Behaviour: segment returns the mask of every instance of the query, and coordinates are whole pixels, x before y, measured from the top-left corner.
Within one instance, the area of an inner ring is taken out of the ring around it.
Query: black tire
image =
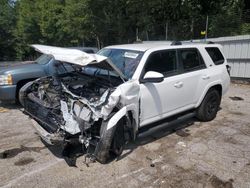
[[[203,121],[205,122],[213,120],[216,116],[219,109],[220,104],[221,100],[221,97],[217,89],[212,89],[208,91],[203,100],[201,104],[197,109],[196,117],[201,121]]]
[[[16,89],[16,93],[15,102],[18,106],[19,105],[21,104],[19,96],[19,93],[21,89],[27,82],[22,82],[18,84]]]
[[[112,158],[112,156],[117,157],[121,154],[124,148],[125,141],[124,136],[124,122],[122,118],[117,124],[117,125],[107,130],[107,126],[108,122],[103,122],[100,132],[100,140],[97,145],[95,149],[95,153],[94,154],[96,158],[96,160],[103,164],[104,164],[111,160]]]
[[[15,103],[18,105],[22,104],[20,102],[19,94],[20,90],[23,85],[18,85],[16,89]]]
[[[124,129],[123,121],[121,120],[117,126],[115,132],[113,136],[111,147],[110,153],[111,152],[116,157],[120,156],[122,153],[124,149],[125,144]]]

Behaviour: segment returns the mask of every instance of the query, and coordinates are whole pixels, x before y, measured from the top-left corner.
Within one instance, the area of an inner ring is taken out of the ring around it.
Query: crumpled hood
[[[52,55],[54,58],[56,60],[73,64],[80,65],[80,66],[93,65],[97,67],[109,70],[115,70],[122,79],[124,81],[125,76],[123,74],[112,62],[109,58],[96,54],[89,54],[80,50],[58,47],[44,45],[35,44],[31,45],[36,50],[44,54]]]

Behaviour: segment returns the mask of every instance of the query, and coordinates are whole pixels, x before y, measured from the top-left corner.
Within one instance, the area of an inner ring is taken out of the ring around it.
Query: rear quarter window
[[[216,47],[207,47],[205,48],[209,55],[213,61],[215,65],[219,65],[224,63],[224,61],[225,61],[223,56],[220,50]]]
[[[186,49],[179,49],[179,61],[181,62],[183,69],[184,72],[187,72],[199,70],[205,68],[206,68],[206,66],[203,59],[200,54],[196,48],[190,48]]]

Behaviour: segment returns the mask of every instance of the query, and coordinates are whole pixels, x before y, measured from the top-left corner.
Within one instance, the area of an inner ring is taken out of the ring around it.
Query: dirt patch
[[[14,165],[19,166],[23,166],[35,161],[33,158],[23,158],[19,159],[16,163],[15,161]]]
[[[226,137],[224,140],[224,142],[234,144],[239,144],[237,140],[230,136],[231,137]]]
[[[42,150],[46,148],[44,147],[30,147],[20,146],[20,148],[15,148],[7,150],[4,151],[0,153],[0,159],[12,158],[16,156],[20,153],[27,151],[31,152],[31,151],[39,153]]]
[[[218,178],[217,176],[213,175],[210,179],[211,185],[215,188],[233,188],[233,180],[231,179],[228,181],[224,181]]]
[[[228,97],[232,100],[234,101],[238,101],[245,100],[241,97],[235,96],[233,97]]]

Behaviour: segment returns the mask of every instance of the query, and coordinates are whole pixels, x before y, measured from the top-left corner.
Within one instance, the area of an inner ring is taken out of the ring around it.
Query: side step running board
[[[183,122],[188,120],[195,116],[195,112],[191,112],[191,113],[186,114],[175,119],[171,121],[167,121],[165,122],[150,128],[142,132],[137,135],[137,138],[141,138],[149,136],[165,128],[170,127],[176,125],[175,127],[178,128],[178,124],[183,123]]]

